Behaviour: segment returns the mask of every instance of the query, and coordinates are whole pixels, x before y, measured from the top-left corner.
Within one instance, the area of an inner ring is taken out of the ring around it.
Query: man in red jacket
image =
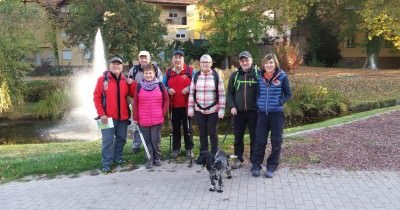
[[[123,148],[126,142],[127,130],[130,114],[128,105],[127,96],[133,97],[133,94],[136,84],[128,85],[125,76],[121,73],[123,69],[123,63],[121,57],[114,57],[110,59],[109,70],[104,72],[102,76],[98,78],[94,93],[94,103],[97,111],[98,117],[103,124],[107,124],[109,120],[113,120],[113,127],[107,128],[101,130],[102,136],[102,163],[103,167],[102,170],[105,174],[111,172],[111,167],[114,161],[121,166],[127,163],[123,158],[122,155]]]
[[[187,113],[188,98],[189,94],[189,89],[193,72],[193,69],[185,64],[184,63],[184,52],[180,50],[176,50],[173,54],[172,63],[172,68],[168,69],[163,79],[164,84],[167,88],[170,99],[171,114],[173,131],[173,151],[171,155],[172,158],[175,158],[179,156],[181,148],[181,127],[183,127],[183,132],[185,145],[186,155],[189,158],[193,158],[193,154],[192,150],[193,148],[192,127],[191,122],[188,118]]]

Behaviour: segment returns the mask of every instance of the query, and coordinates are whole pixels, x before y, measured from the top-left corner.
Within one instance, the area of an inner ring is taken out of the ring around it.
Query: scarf
[[[143,81],[141,81],[140,85],[142,86],[140,87],[147,91],[150,91],[157,87],[159,82],[158,78],[155,78],[151,81],[146,81],[144,78]]]

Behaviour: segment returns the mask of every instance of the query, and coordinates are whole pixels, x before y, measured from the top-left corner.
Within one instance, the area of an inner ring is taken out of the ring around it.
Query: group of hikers
[[[197,124],[200,141],[200,156],[209,149],[209,140],[211,152],[214,156],[218,150],[217,122],[223,118],[225,113],[225,105],[229,109],[233,119],[234,139],[234,153],[237,157],[232,164],[232,168],[236,169],[242,166],[244,159],[244,133],[247,125],[250,136],[250,161],[252,165],[251,172],[253,176],[258,177],[261,172],[269,133],[271,133],[271,152],[267,160],[265,176],[271,179],[279,164],[284,123],[283,105],[291,96],[291,92],[288,78],[286,74],[280,67],[277,57],[272,53],[266,55],[262,60],[261,69],[257,69],[253,64],[253,57],[248,51],[244,51],[239,54],[239,68],[230,74],[227,91],[225,91],[223,78],[212,68],[213,62],[212,57],[207,54],[200,56],[200,70],[196,71],[184,63],[184,52],[176,49],[173,53],[171,68],[167,69],[163,75],[159,67],[151,62],[151,57],[149,51],[140,51],[138,56],[139,64],[132,67],[126,76],[122,73],[123,67],[123,60],[119,57],[114,57],[110,59],[108,71],[98,78],[94,93],[94,101],[99,120],[106,125],[109,119],[113,121],[113,127],[102,130],[102,172],[107,173],[111,172],[111,167],[114,163],[123,165],[127,163],[123,156],[123,148],[126,143],[128,126],[131,118],[134,126],[132,153],[140,152],[141,140],[141,134],[147,146],[149,157],[146,163],[146,169],[161,165],[161,129],[168,111],[170,112],[170,118],[172,126],[172,147],[171,158],[177,158],[181,153],[181,127],[183,132],[185,150],[187,158],[193,158],[193,134],[191,118],[195,118]]]

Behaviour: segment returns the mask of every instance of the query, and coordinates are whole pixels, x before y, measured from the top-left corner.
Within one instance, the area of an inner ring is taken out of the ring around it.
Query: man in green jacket
[[[234,152],[237,158],[232,165],[233,170],[239,168],[244,160],[243,158],[244,148],[244,143],[243,138],[247,124],[250,136],[250,154],[252,154],[255,140],[256,125],[257,119],[257,105],[256,105],[258,69],[252,66],[253,60],[251,55],[248,51],[244,51],[239,54],[239,60],[240,66],[237,71],[233,72],[230,76],[228,85],[227,96],[227,107],[229,108],[233,118],[234,134],[235,139],[234,142]]]

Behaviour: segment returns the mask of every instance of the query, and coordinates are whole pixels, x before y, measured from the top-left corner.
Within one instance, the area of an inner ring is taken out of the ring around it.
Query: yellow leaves
[[[7,111],[11,109],[11,99],[9,94],[9,90],[7,85],[6,82],[2,82],[0,85],[0,113]]]
[[[103,20],[106,21],[107,21],[109,17],[111,17],[115,15],[116,14],[111,12],[111,11],[108,11],[104,12],[103,16]]]

